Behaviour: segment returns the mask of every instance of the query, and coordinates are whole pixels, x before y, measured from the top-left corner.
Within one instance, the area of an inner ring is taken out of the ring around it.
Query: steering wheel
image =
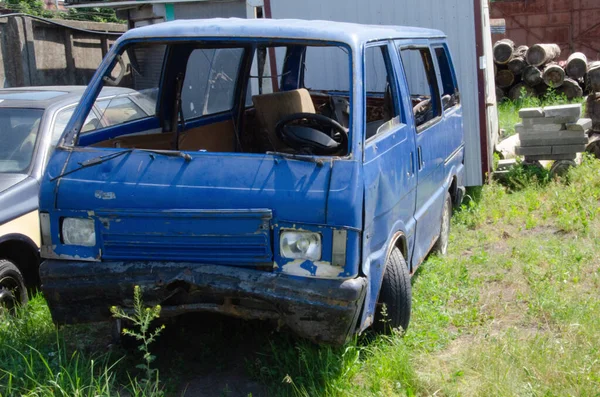
[[[276,126],[276,132],[278,137],[287,145],[303,153],[321,155],[327,155],[337,153],[340,149],[347,148],[348,142],[348,129],[344,127],[336,121],[328,117],[319,114],[309,113],[295,113],[281,119]],[[313,127],[294,123],[302,120],[307,120],[309,125],[316,125],[317,129]],[[329,133],[323,132],[322,130],[329,131]]]

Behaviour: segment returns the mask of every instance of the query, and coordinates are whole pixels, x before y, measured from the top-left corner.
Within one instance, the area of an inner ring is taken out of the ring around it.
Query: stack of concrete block
[[[577,153],[585,151],[588,140],[588,132],[592,125],[592,120],[584,118],[580,118],[582,110],[580,104],[552,106],[542,108],[526,108],[519,111],[522,122],[516,125],[515,129],[519,136],[519,144],[515,149],[516,155],[523,155],[526,161],[549,160],[575,160]]]

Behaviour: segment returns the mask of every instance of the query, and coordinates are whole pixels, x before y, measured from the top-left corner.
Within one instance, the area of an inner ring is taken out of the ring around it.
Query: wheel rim
[[[19,302],[19,298],[21,295],[20,286],[18,281],[12,277],[8,276],[0,280],[0,309],[3,308],[12,312],[16,306]]]

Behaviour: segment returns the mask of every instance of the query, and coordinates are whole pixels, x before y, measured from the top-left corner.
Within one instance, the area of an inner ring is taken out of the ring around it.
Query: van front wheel
[[[437,240],[432,249],[432,252],[441,255],[446,255],[448,247],[450,230],[451,219],[452,213],[452,202],[450,194],[446,193],[443,210],[441,222],[440,233]]]
[[[389,333],[392,329],[401,327],[405,331],[409,325],[411,310],[411,301],[412,297],[410,276],[406,262],[402,254],[398,248],[394,247],[391,252],[387,261],[382,283],[373,327],[376,332],[381,333]]]

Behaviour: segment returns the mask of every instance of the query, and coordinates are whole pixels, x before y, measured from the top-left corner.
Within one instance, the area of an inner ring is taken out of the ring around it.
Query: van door
[[[389,239],[394,232],[401,231],[409,237],[413,234],[415,222],[413,216],[416,196],[415,153],[414,131],[406,121],[406,111],[400,111],[408,104],[399,96],[401,91],[394,70],[394,65],[399,65],[393,44],[377,43],[366,48],[364,53],[365,121],[365,140],[363,166],[365,188],[363,258],[364,269],[370,279],[369,287],[371,292],[377,293],[383,273]],[[377,296],[373,295],[365,311],[363,319],[373,313]]]
[[[416,157],[417,179],[415,220],[416,218],[416,229],[414,249],[412,257],[412,264],[413,268],[420,264],[435,242],[440,231],[443,203],[445,195],[444,182],[444,161],[448,137],[446,133],[442,115],[442,108],[437,79],[432,56],[428,42],[424,40],[396,41],[398,47],[410,94],[414,124],[416,129]]]

